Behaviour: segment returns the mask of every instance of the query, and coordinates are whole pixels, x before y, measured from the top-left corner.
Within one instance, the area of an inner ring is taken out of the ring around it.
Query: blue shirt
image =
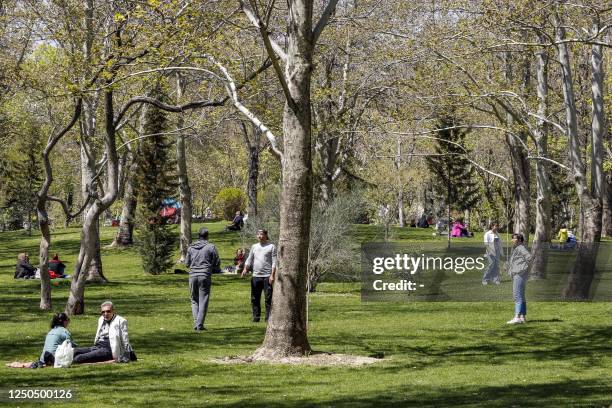
[[[63,326],[56,326],[48,332],[46,337],[44,346],[42,354],[41,353],[40,361],[44,361],[44,356],[45,352],[49,352],[54,355],[59,345],[60,345],[66,340],[72,341],[71,333]]]

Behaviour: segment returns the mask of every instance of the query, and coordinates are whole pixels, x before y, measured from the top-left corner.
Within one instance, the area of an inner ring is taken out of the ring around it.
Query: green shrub
[[[214,199],[213,202],[213,207],[216,214],[220,214],[227,220],[231,221],[234,217],[236,212],[243,210],[246,202],[246,196],[244,192],[237,188],[230,187],[221,189]]]

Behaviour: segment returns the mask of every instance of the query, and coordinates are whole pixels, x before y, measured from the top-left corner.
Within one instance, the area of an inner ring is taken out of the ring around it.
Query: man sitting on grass
[[[127,320],[113,312],[113,302],[107,301],[101,304],[101,317],[99,318],[97,332],[95,338],[93,347],[75,348],[73,363],[92,363],[113,360],[120,362],[127,362],[131,361],[132,348],[129,343]]]

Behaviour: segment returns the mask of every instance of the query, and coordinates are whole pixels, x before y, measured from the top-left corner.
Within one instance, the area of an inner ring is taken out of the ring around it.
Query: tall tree
[[[8,163],[9,167],[10,177],[6,186],[6,201],[4,205],[12,209],[17,218],[27,223],[28,234],[32,235],[32,226],[36,212],[36,195],[42,184],[42,176],[43,170],[40,160],[40,153],[42,150],[42,146],[39,126],[32,123],[27,123],[22,128],[22,134],[19,142],[16,146],[17,150],[12,158]]]
[[[595,266],[602,229],[602,200],[603,184],[602,159],[603,151],[602,146],[605,130],[602,126],[602,117],[597,115],[601,110],[600,99],[603,93],[595,77],[601,74],[601,50],[593,49],[596,54],[592,61],[592,67],[594,75],[594,109],[591,138],[591,160],[592,166],[591,183],[589,187],[587,176],[587,167],[583,159],[582,146],[578,125],[576,102],[572,72],[571,56],[566,37],[566,25],[564,19],[565,10],[563,6],[564,0],[556,3],[555,15],[555,43],[558,59],[562,72],[561,84],[563,92],[566,121],[566,130],[569,141],[569,160],[572,169],[574,182],[580,204],[581,218],[581,232],[579,248],[575,265],[568,279],[568,283],[563,292],[564,297],[572,299],[584,299],[588,298],[595,270]]]
[[[306,294],[311,213],[312,207],[311,106],[310,92],[314,47],[338,0],[330,0],[317,25],[313,27],[313,0],[288,0],[288,22],[286,39],[287,51],[282,50],[274,41],[265,22],[269,21],[269,16],[259,16],[256,1],[239,0],[242,8],[259,31],[284,93],[285,101],[283,120],[284,151],[282,157],[282,190],[279,245],[278,249],[280,270],[274,286],[273,307],[264,342],[255,354],[264,357],[274,357],[290,355],[305,355],[311,351],[307,336]],[[279,58],[285,65],[284,73],[279,63]],[[268,6],[266,13],[271,12],[274,8]]]
[[[167,129],[167,123],[166,114],[158,108],[153,107],[147,110],[144,129],[145,133],[138,158],[138,171],[136,180],[139,204],[137,229],[139,233],[138,246],[145,272],[152,274],[159,274],[168,270],[174,263],[172,259],[176,237],[167,223],[167,219],[160,214],[165,199],[175,197],[177,184],[176,179],[176,163],[171,157],[169,150],[173,147],[165,133]]]
[[[468,132],[466,129],[457,128],[457,120],[452,116],[444,116],[439,119],[439,129],[437,133],[436,145],[434,149],[435,154],[426,158],[428,167],[435,176],[433,187],[439,198],[444,201],[450,208],[460,211],[471,210],[479,200],[479,192],[476,177],[476,172],[471,162],[465,157],[468,151],[465,147],[465,138]]]
[[[180,262],[184,261],[188,248],[191,243],[191,225],[193,209],[192,194],[187,172],[186,147],[185,135],[182,129],[184,126],[184,115],[180,114],[177,121],[178,133],[176,137],[176,157],[179,185],[179,197],[181,205],[180,242]],[[176,81],[176,87],[177,103],[179,105],[184,94],[186,85],[184,78],[177,72]]]

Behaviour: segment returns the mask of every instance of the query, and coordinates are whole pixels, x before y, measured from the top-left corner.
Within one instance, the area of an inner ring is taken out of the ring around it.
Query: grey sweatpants
[[[194,328],[201,329],[204,327],[204,322],[206,315],[209,301],[211,286],[211,276],[189,276],[189,283],[193,320],[194,318]]]

